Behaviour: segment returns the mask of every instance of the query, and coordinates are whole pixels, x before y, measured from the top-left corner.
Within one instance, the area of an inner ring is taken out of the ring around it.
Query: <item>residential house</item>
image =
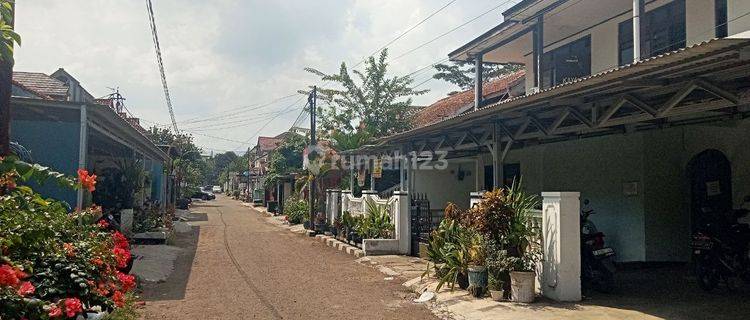
[[[153,200],[167,201],[167,179],[164,168],[170,157],[145,136],[145,130],[139,125],[139,120],[128,116],[119,109],[115,102],[109,99],[96,99],[71,75],[62,68],[51,74],[24,72],[14,72],[12,84],[11,115],[11,141],[16,142],[29,150],[34,162],[47,166],[66,174],[75,176],[78,168],[86,169],[90,172],[96,172],[114,164],[119,159],[137,159],[141,160],[148,175],[150,183],[147,187],[146,196]],[[90,201],[82,191],[62,189],[50,183],[37,187],[42,194],[60,199],[77,208]]]
[[[704,211],[721,212],[738,205],[750,191],[750,90],[750,2],[737,0],[656,0],[650,1],[524,0],[503,13],[503,22],[448,54],[452,61],[471,61],[477,63],[476,82],[481,83],[481,63],[522,63],[525,67],[525,95],[497,102],[486,101],[479,85],[472,110],[380,140],[378,145],[362,150],[371,153],[436,150],[447,153],[447,170],[410,170],[405,189],[429,197],[433,209],[440,209],[449,201],[468,207],[471,192],[506,185],[520,177],[529,192],[577,191],[582,199],[589,199],[598,213],[592,219],[616,251],[618,262],[689,262],[692,231],[708,219]]]

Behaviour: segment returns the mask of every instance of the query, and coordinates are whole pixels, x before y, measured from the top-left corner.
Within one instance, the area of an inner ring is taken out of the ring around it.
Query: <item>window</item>
[[[715,0],[715,18],[716,24],[715,33],[716,37],[721,38],[728,36],[728,25],[727,0]]]
[[[685,11],[685,0],[676,0],[670,3],[646,12],[641,20],[641,27],[642,31],[641,40],[641,57],[646,58],[685,47],[686,42]],[[632,18],[619,24],[619,64],[623,65],[631,63],[633,59],[633,31]]]
[[[590,36],[585,37],[543,54],[540,69],[542,77],[542,83],[540,84],[542,88],[547,88],[578,78],[590,75],[591,71],[591,57]]]

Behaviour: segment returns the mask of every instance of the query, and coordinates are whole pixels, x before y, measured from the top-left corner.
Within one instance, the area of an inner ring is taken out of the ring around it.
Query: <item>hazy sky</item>
[[[275,135],[288,129],[300,113],[301,104],[293,104],[299,97],[288,98],[255,110],[241,107],[268,103],[317,83],[318,79],[302,69],[309,66],[328,72],[335,72],[342,61],[351,66],[450,1],[444,0],[345,1],[341,0],[290,1],[218,0],[152,0],[173,104],[179,128],[194,134],[197,143],[207,151],[243,150],[254,145],[257,140],[253,135],[260,130],[260,135]],[[23,45],[17,49],[15,70],[51,73],[62,67],[76,77],[90,93],[98,97],[110,94],[108,87],[119,87],[128,108],[146,126],[169,123],[148,21],[145,0],[18,0],[16,29],[22,35]],[[451,51],[501,22],[501,12],[519,0],[458,0],[390,46],[391,59],[499,5],[498,9],[413,53],[391,61],[391,75],[404,75],[444,58]],[[415,105],[430,104],[456,88],[435,79],[424,84],[431,92],[414,100]],[[432,70],[415,75],[415,85],[430,78]],[[193,122],[202,117],[213,117],[212,121]],[[271,122],[270,118],[283,110],[287,110]]]

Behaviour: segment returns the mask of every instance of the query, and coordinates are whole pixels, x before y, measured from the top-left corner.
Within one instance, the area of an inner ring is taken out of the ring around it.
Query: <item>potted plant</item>
[[[485,262],[486,253],[485,246],[482,236],[475,231],[471,230],[469,231],[471,241],[468,253],[469,253],[469,265],[467,269],[468,273],[468,282],[471,293],[476,297],[481,297],[485,293],[488,283],[488,274]]]
[[[533,302],[535,294],[536,265],[541,260],[541,248],[539,230],[532,223],[531,211],[540,203],[536,196],[527,194],[521,189],[521,184],[514,183],[507,193],[507,200],[514,213],[509,222],[509,226],[505,241],[505,251],[507,270],[510,271],[511,291],[513,301],[526,303]]]
[[[493,301],[502,301],[504,297],[504,293],[503,286],[504,284],[502,280],[500,280],[498,275],[491,273],[488,280],[488,290]]]

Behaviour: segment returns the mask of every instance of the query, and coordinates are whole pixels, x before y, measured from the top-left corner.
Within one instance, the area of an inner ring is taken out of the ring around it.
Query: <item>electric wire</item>
[[[157,62],[159,69],[166,102],[174,131],[178,133],[178,129],[173,109],[169,90],[167,82],[163,60],[158,37],[157,29],[155,21],[154,13],[151,0],[146,0],[147,5],[147,9],[149,16],[149,20],[152,33],[152,36],[156,53]]]
[[[366,58],[373,56],[379,52],[386,48],[400,39],[408,33],[418,27],[437,14],[455,2],[457,0],[451,0],[419,22],[401,33],[398,36],[376,50],[353,66],[352,68],[355,68],[360,65],[368,59]]]

